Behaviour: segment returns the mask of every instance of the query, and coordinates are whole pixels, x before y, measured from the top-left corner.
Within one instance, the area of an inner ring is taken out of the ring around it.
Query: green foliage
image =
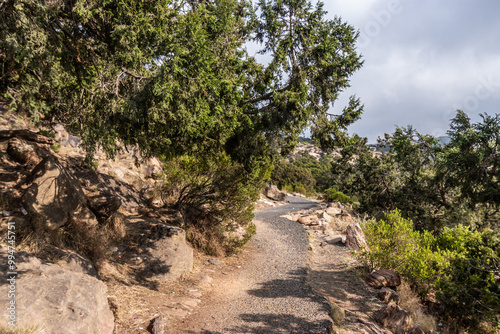
[[[305,195],[307,194],[307,191],[305,187],[301,185],[295,185],[294,190],[295,192]]]
[[[471,231],[469,227],[460,225],[453,229],[445,228],[443,232],[438,238],[437,243],[449,262],[441,271],[441,275],[436,279],[435,286],[438,292],[438,297],[447,308],[453,308],[455,314],[461,317],[464,322],[471,326],[477,325],[480,321],[485,319],[500,323],[500,286],[499,281],[500,269],[500,243],[497,235],[488,230],[482,232],[476,231]]]
[[[379,221],[371,220],[365,223],[364,230],[369,248],[358,253],[358,258],[372,268],[380,267],[395,270],[413,285],[418,288],[422,295],[434,289],[440,302],[444,304],[450,315],[461,318],[462,324],[473,326],[483,320],[491,320],[498,321],[498,313],[500,309],[500,287],[498,283],[500,259],[499,237],[490,231],[472,231],[467,227],[460,225],[454,228],[446,228],[436,237],[428,231],[416,231],[411,220],[403,218],[400,211],[395,210],[385,214],[385,219]]]
[[[287,192],[287,193],[291,193],[294,192],[294,187],[291,185],[283,185],[281,188],[281,190]]]
[[[185,208],[201,210],[224,220],[249,221],[252,217],[253,202],[257,199],[258,193],[263,184],[261,180],[265,178],[266,170],[256,170],[251,174],[244,172],[244,167],[240,164],[235,163],[226,155],[222,155],[214,157],[200,158],[186,155],[167,162],[166,164],[162,190],[164,201],[177,208]]]
[[[474,229],[499,228],[500,214],[500,191],[497,172],[499,162],[498,158],[500,120],[499,116],[482,115],[483,121],[473,125],[463,112],[459,111],[452,121],[452,127],[449,132],[451,142],[443,146],[433,137],[420,134],[412,128],[399,128],[391,135],[386,134],[384,139],[379,141],[379,146],[387,148],[387,153],[379,157],[374,157],[366,146],[366,139],[352,137],[342,151],[342,157],[333,163],[334,183],[339,189],[349,195],[355,195],[361,203],[360,209],[373,214],[398,208],[408,217],[414,220],[417,228],[438,231],[445,226],[468,225]]]
[[[333,181],[333,176],[331,168],[332,168],[331,164],[332,158],[330,155],[326,155],[320,158],[319,161],[307,152],[306,152],[291,162],[293,164],[299,167],[308,169],[311,173],[315,181],[315,189],[318,191],[323,191],[332,185]]]
[[[304,192],[310,192],[314,189],[315,181],[311,173],[308,169],[300,167],[295,166],[295,165],[285,161],[280,161],[274,165],[274,169],[271,174],[271,180],[273,183],[278,185],[278,187],[282,189],[288,186],[293,188],[292,192],[293,191],[297,191],[297,188]],[[286,192],[291,192],[289,187]]]
[[[62,144],[56,143],[52,145],[51,144],[51,148],[54,152],[58,153],[61,147],[61,145]]]
[[[165,162],[164,178],[160,192],[163,200],[167,205],[180,211],[184,215],[189,240],[198,248],[211,254],[219,255],[233,252],[247,241],[254,233],[251,222],[253,215],[253,204],[258,197],[259,191],[263,185],[262,180],[266,178],[267,169],[255,170],[251,173],[245,172],[244,167],[240,164],[232,162],[227,155],[222,154],[219,156],[202,158],[185,155]],[[235,226],[242,226],[248,230],[243,239],[236,239],[232,237],[231,232]]]
[[[339,19],[327,20],[321,2],[315,8],[309,0],[272,1],[260,0],[254,10],[249,2],[241,0],[221,0],[180,2],[172,0],[138,2],[129,0],[53,2],[43,2],[32,0],[3,1],[0,11],[2,15],[0,34],[0,98],[9,105],[10,110],[26,110],[36,119],[57,120],[66,124],[69,130],[80,136],[90,157],[98,143],[111,155],[116,151],[116,139],[125,144],[138,144],[145,155],[162,155],[169,158],[186,154],[194,155],[217,154],[222,150],[249,170],[272,151],[286,154],[306,126],[310,125],[326,146],[335,144],[343,137],[346,127],[360,117],[362,107],[355,97],[340,116],[331,117],[326,113],[329,107],[349,84],[349,78],[362,64],[354,46],[358,35],[353,28]],[[246,42],[256,41],[271,60],[266,66],[259,64],[245,50]]]
[[[52,131],[41,129],[38,132],[38,134],[44,136],[55,139],[55,133]]]
[[[328,188],[330,189],[325,190],[323,194],[323,197],[324,201],[329,202],[334,202],[347,203],[352,204],[353,202],[350,197],[342,193],[333,188]]]
[[[86,0],[63,1],[7,0],[0,5],[0,101],[13,110],[29,112],[34,120],[55,121],[65,124],[67,129],[83,139],[82,147],[87,151],[87,164],[91,165],[95,150],[99,147],[112,157],[122,145],[136,145],[144,157],[161,156],[169,168],[163,189],[178,208],[190,208],[204,213],[208,226],[217,225],[212,218],[246,220],[250,219],[250,206],[262,179],[266,179],[271,161],[278,154],[285,155],[294,147],[299,135],[309,126],[324,148],[340,144],[348,126],[361,117],[362,107],[358,99],[351,97],[349,104],[339,116],[330,116],[327,112],[343,90],[349,86],[349,77],[363,65],[354,45],[359,33],[339,18],[326,20],[322,2],[314,6],[310,0],[260,1],[252,9],[252,2],[243,0],[176,1]],[[299,183],[281,182],[311,191],[315,184],[309,171],[297,170]],[[270,62],[264,65],[248,54],[246,48],[250,41],[261,46],[260,54],[269,56]]]
[[[384,268],[393,269],[405,277],[413,284],[421,284],[430,282],[437,277],[436,265],[442,260],[438,254],[434,252],[435,242],[434,236],[429,232],[420,232],[414,230],[414,226],[412,221],[402,217],[400,211],[395,210],[385,214],[385,219],[378,221],[374,219],[365,223],[364,230],[369,249],[360,253],[359,257],[372,268]]]

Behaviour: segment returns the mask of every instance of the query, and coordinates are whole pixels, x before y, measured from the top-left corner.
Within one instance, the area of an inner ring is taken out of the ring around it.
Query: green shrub
[[[313,177],[311,173],[308,169],[296,166],[292,164],[285,161],[281,161],[275,164],[274,169],[271,174],[271,181],[275,184],[281,189],[288,185],[301,186],[307,190],[305,191],[312,191],[316,182]]]
[[[437,240],[438,247],[448,260],[448,265],[441,268],[440,276],[436,279],[437,298],[448,308],[452,308],[455,314],[470,326],[476,326],[481,320],[487,320],[499,323],[500,305],[500,251],[498,235],[490,230],[480,232],[471,230],[466,226],[460,225],[455,228],[445,228]]]
[[[295,185],[294,189],[295,191],[295,192],[305,195],[307,194],[307,191],[305,187],[301,185]]]
[[[353,202],[350,197],[340,192],[333,188],[328,188],[330,189],[325,190],[323,196],[324,201],[329,202],[336,202],[352,204]]]
[[[372,268],[385,268],[395,270],[406,278],[411,284],[422,284],[431,281],[437,276],[436,265],[442,260],[438,253],[432,252],[435,244],[435,239],[431,233],[415,231],[413,221],[403,218],[398,210],[395,210],[385,214],[385,220],[370,220],[364,224],[364,231],[367,241],[369,247],[369,251],[360,252],[358,256],[361,260]]]
[[[42,129],[41,128],[38,132],[38,134],[43,136],[55,139],[55,133],[53,131]]]
[[[292,193],[294,191],[294,187],[290,185],[285,185],[280,189],[283,191],[287,193]]]
[[[56,153],[58,153],[61,148],[61,144],[57,143],[56,143],[52,145],[51,146],[52,150]]]
[[[499,283],[500,251],[498,235],[492,231],[471,231],[469,227],[460,225],[455,228],[445,228],[437,237],[427,231],[416,231],[411,220],[403,218],[397,209],[385,214],[385,219],[379,221],[371,220],[365,223],[363,227],[369,249],[357,253],[357,258],[372,268],[380,268],[393,269],[418,289],[419,293],[424,295],[430,290],[434,290],[438,299],[446,308],[451,315],[460,319],[463,325],[474,327],[483,320],[497,322],[500,309],[500,287]]]
[[[244,244],[251,237],[252,233],[253,204],[257,198],[267,170],[255,170],[252,175],[244,171],[244,166],[234,162],[224,153],[213,156],[202,158],[187,155],[166,161],[164,169],[164,178],[160,190],[163,202],[168,206],[180,211],[185,218],[185,226],[188,240],[197,248],[206,253],[216,255],[222,255],[233,252],[242,245],[240,241],[233,240],[228,233],[236,224],[246,229],[248,238],[243,239]]]

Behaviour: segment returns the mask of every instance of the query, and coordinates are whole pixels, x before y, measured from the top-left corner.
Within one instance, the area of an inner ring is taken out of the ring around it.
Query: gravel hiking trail
[[[317,203],[300,198],[288,197],[291,204],[255,212],[254,222],[257,227],[257,233],[249,243],[244,256],[245,260],[240,269],[232,271],[214,281],[214,286],[203,298],[197,310],[171,329],[171,333],[198,333],[207,334],[242,333],[328,333],[332,322],[328,314],[328,305],[325,299],[314,294],[312,290],[306,283],[307,268],[308,234],[300,224],[280,217],[288,213],[313,207]]]

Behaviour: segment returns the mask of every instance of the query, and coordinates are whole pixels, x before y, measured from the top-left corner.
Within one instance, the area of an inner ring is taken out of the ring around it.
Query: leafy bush
[[[294,191],[294,187],[291,185],[283,185],[281,188],[281,190],[286,192],[287,193],[292,193]]]
[[[442,260],[439,255],[433,251],[435,240],[434,236],[429,232],[420,232],[414,230],[414,226],[412,221],[402,217],[400,211],[395,210],[385,214],[385,220],[377,221],[373,219],[364,224],[364,232],[368,243],[369,251],[360,252],[358,255],[361,260],[372,268],[384,268],[393,269],[408,279],[411,284],[418,284],[427,283],[437,277],[436,264]]]
[[[313,190],[315,183],[315,181],[311,173],[308,169],[296,166],[292,164],[285,161],[282,161],[275,164],[274,169],[271,174],[271,181],[275,184],[277,184],[279,188],[284,189],[282,188],[286,186],[293,185],[295,189],[297,186],[302,187],[308,192]]]
[[[294,188],[295,192],[305,195],[307,194],[307,191],[305,187],[301,185],[296,185]]]
[[[371,220],[364,224],[364,230],[369,249],[358,253],[358,258],[372,268],[385,268],[395,270],[418,289],[419,293],[424,295],[431,290],[435,291],[438,299],[452,315],[459,318],[464,325],[475,326],[481,321],[485,320],[497,322],[500,309],[500,260],[499,241],[495,233],[491,231],[471,231],[469,227],[460,225],[455,228],[445,228],[442,233],[436,236],[427,231],[416,231],[411,220],[403,218],[400,211],[395,210],[385,214],[385,219],[379,221]]]
[[[328,188],[330,189],[325,190],[323,196],[324,201],[329,202],[334,202],[347,203],[352,204],[353,202],[350,197],[341,192],[340,192],[333,188]]]
[[[498,236],[490,230],[480,232],[471,230],[466,226],[460,225],[455,228],[445,228],[442,234],[437,239],[437,245],[448,261],[447,265],[441,268],[440,275],[437,279],[435,286],[438,292],[438,297],[445,306],[454,310],[454,313],[470,326],[474,326],[484,319],[500,322],[500,247]]]
[[[207,253],[219,255],[232,252],[242,244],[232,240],[230,231],[237,225],[247,229],[247,235],[252,233],[251,225],[253,205],[257,197],[267,170],[263,169],[255,169],[253,173],[243,172],[244,166],[234,162],[224,153],[210,157],[200,158],[187,155],[167,161],[165,167],[161,191],[163,202],[168,206],[181,211],[185,219],[186,229],[188,238],[195,247]],[[246,242],[250,238],[242,238]]]
[[[55,133],[52,131],[47,130],[43,129],[40,129],[38,132],[38,134],[43,136],[55,139]]]

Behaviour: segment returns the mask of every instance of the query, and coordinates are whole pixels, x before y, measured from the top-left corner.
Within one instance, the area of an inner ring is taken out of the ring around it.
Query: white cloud
[[[356,94],[365,103],[365,112],[361,121],[352,126],[352,131],[368,137],[371,143],[385,132],[393,133],[395,124],[403,126],[411,124],[423,133],[444,134],[448,128],[449,119],[453,117],[457,108],[462,108],[477,120],[480,112],[497,113],[500,102],[500,21],[495,17],[500,10],[500,1],[485,0],[480,3],[466,0],[445,0],[441,1],[423,0],[418,2],[394,1],[360,1],[338,0],[328,2],[325,7],[330,17],[339,16],[359,30],[369,40],[360,41],[365,64],[352,78],[351,87],[336,105],[339,109],[349,95]],[[397,12],[390,12],[389,8],[398,8]]]

